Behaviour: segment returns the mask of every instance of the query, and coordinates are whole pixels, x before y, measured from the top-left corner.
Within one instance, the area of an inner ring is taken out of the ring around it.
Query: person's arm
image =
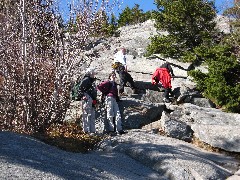
[[[91,83],[89,79],[84,78],[81,83],[79,87],[78,94],[78,98],[83,99],[83,100],[87,98],[86,97],[85,98],[84,93],[88,91],[88,90],[91,86]]]
[[[168,64],[168,67],[167,67],[170,72],[172,76],[175,76],[173,72],[173,70],[170,64]]]
[[[125,65],[125,71],[128,72],[127,65]]]
[[[153,85],[157,85],[159,82],[159,78],[158,80],[159,74],[159,73],[158,69],[160,68],[156,69],[156,71],[153,73],[152,78],[152,83]]]
[[[123,64],[125,68],[125,71],[128,72],[126,61],[126,57],[127,56],[123,55]]]

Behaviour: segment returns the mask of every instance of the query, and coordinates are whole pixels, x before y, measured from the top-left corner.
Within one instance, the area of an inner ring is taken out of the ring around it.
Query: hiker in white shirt
[[[122,64],[125,68],[126,73],[127,71],[126,58],[125,54],[126,56],[126,49],[125,48],[121,48],[114,56],[114,63],[118,62]]]
[[[126,57],[126,50],[125,48],[121,48],[114,56],[114,61],[112,65],[112,68],[119,74],[120,82],[120,86],[119,90],[120,96],[125,96],[124,90],[124,86],[125,88],[127,82],[131,83],[130,84],[131,89],[133,90],[133,94],[136,94],[137,92],[137,88],[136,90],[135,84],[132,77],[128,72],[127,70]]]

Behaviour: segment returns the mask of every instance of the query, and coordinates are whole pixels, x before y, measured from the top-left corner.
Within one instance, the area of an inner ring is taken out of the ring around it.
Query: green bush
[[[182,56],[186,56],[185,52],[188,51],[193,52],[195,48],[202,45],[203,43],[210,42],[215,34],[215,27],[216,23],[212,20],[216,17],[216,12],[212,1],[194,0],[181,0],[177,1],[161,0],[157,0],[156,3],[158,9],[159,10],[153,13],[153,17],[156,21],[155,26],[158,30],[162,31],[163,30],[169,33],[167,36],[163,36],[155,37],[151,39],[151,43],[146,51],[148,51],[146,55],[149,56],[154,53],[163,54],[164,56],[181,58]],[[189,57],[186,57],[184,61],[189,60]]]
[[[165,57],[179,57],[181,54],[182,53],[178,50],[183,48],[184,47],[179,44],[178,44],[176,39],[173,37],[169,35],[170,36],[166,36],[162,35],[163,36],[154,36],[150,38],[151,42],[151,44],[149,44],[147,48],[147,52],[145,55],[145,56],[149,56],[153,54],[157,54],[160,52]]]
[[[219,106],[230,112],[235,112],[240,113],[240,66],[237,60],[240,56],[239,46],[240,42],[239,29],[239,6],[236,6],[225,13],[231,16],[231,33],[226,35],[217,30],[214,18],[216,17],[216,13],[213,1],[193,0],[181,0],[177,1],[161,0],[157,0],[156,3],[158,11],[154,12],[153,15],[156,22],[155,27],[161,31],[167,31],[169,35],[158,35],[151,38],[151,44],[148,44],[146,56],[149,56],[153,54],[160,54],[166,57],[176,58],[180,61],[192,63],[193,67],[202,63],[206,64],[208,68],[208,73],[204,73],[198,70],[189,71],[189,75],[192,76],[197,84],[198,89],[202,91],[205,97],[209,98]]]
[[[205,58],[208,66],[208,73],[205,74],[199,71],[194,70],[189,72],[189,75],[193,77],[195,82],[197,83],[197,87],[203,92],[204,96],[210,99],[214,102],[219,106],[223,107],[226,111],[240,113],[240,64],[237,60],[236,56],[230,53],[231,47],[227,46],[218,45],[218,46],[209,47],[208,50],[198,54],[203,58]]]
[[[148,11],[144,13],[143,11],[138,4],[135,4],[133,8],[129,8],[128,6],[119,14],[118,25],[120,27],[128,25],[131,25],[144,22],[147,20],[152,18],[152,11]]]

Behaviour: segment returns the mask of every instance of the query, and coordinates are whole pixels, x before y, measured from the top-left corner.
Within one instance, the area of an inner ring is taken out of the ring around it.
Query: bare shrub
[[[79,0],[72,8],[71,12],[72,20],[72,27],[76,22],[76,17],[82,17],[81,22],[77,24],[77,31],[73,35],[71,30],[66,38],[60,19],[61,18],[57,8],[57,4],[52,0],[35,0],[31,1],[21,0],[5,0],[0,2],[0,27],[2,31],[0,35],[0,58],[1,56],[0,67],[1,71],[0,78],[0,129],[27,133],[44,132],[52,124],[59,124],[63,123],[64,117],[70,102],[70,94],[73,75],[85,68],[86,63],[89,59],[84,53],[86,44],[95,28],[101,26],[100,16],[95,16],[96,12],[101,11],[109,11],[120,2],[114,1],[111,5],[109,1],[83,1]],[[97,59],[91,56],[92,61]],[[99,23],[92,23],[97,21]]]

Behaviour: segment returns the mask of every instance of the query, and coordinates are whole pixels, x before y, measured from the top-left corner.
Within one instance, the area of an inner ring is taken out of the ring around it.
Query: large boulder
[[[87,153],[74,153],[65,151],[53,146],[48,145],[30,136],[26,135],[9,132],[0,132],[0,180],[7,179],[23,179],[62,180],[66,179],[83,180],[99,180],[103,179],[108,180],[119,179],[117,180],[130,179],[145,179],[152,180],[167,179],[163,177],[158,173],[150,168],[145,166],[126,155],[121,153],[110,153],[99,151],[94,151]]]
[[[236,152],[240,152],[240,136],[239,132],[240,124],[240,114],[222,112],[220,109],[208,108],[201,107],[188,103],[180,105],[176,106],[177,105],[171,105],[166,107],[174,111],[170,113],[171,119],[176,119],[180,122],[188,124],[194,132],[194,135],[202,141],[214,147],[220,148],[229,151]],[[169,121],[169,118],[164,118],[163,115],[161,121]]]
[[[182,140],[189,142],[191,142],[193,134],[193,132],[190,125],[189,125],[185,122],[180,121],[177,116],[170,116],[170,114],[163,112],[163,114],[160,121],[161,127],[161,128],[165,133],[167,135],[170,137],[171,137]]]
[[[236,125],[228,125],[230,124],[221,125],[217,123],[213,125],[209,124],[201,124],[195,123],[197,124],[192,124],[192,126],[191,127],[194,132],[194,135],[204,142],[211,145],[211,146],[216,147],[223,149],[227,151],[236,152],[240,152],[240,136],[239,132],[240,124]]]
[[[122,118],[123,127],[126,129],[137,129],[147,124],[149,124],[155,121],[160,118],[165,107],[165,105],[163,104],[158,104],[142,102],[142,101],[132,98],[126,98],[121,102],[119,104],[120,110],[122,113]]]
[[[100,146],[103,151],[107,152],[111,152],[122,153],[127,155],[147,166],[153,169],[160,174],[168,179],[184,180],[189,179],[216,179],[223,180],[230,176],[237,170],[238,162],[233,158],[218,154],[205,151],[189,143],[184,142],[173,138],[161,136],[156,134],[149,133],[143,130],[131,130],[126,134],[119,136],[114,137],[103,142]]]
[[[71,101],[70,105],[65,115],[65,117],[64,121],[73,122],[79,121],[81,119],[82,113],[81,101]]]

